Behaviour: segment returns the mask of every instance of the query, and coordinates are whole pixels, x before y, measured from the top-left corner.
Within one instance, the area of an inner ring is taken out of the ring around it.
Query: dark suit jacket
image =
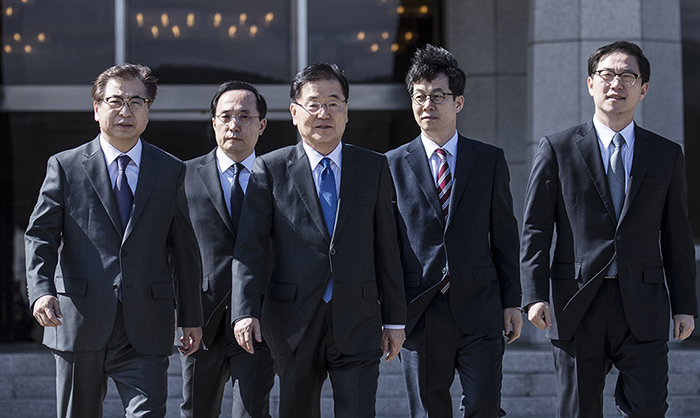
[[[338,213],[334,235],[330,237],[325,224],[308,159],[301,143],[256,158],[242,214],[247,221],[242,224],[236,247],[233,265],[232,319],[249,316],[260,318],[264,337],[273,350],[282,353],[292,353],[298,345],[319,303],[331,273],[334,279],[333,299],[331,304],[335,342],[342,353],[351,354],[381,348],[381,324],[405,324],[405,303],[392,203],[392,184],[385,156],[347,144],[343,145],[342,169]],[[260,282],[265,280],[264,263],[272,239],[276,262],[268,284],[264,303],[260,309]]]
[[[166,356],[173,353],[174,311],[177,305],[179,326],[197,327],[202,325],[200,294],[201,266],[196,240],[188,216],[183,185],[186,168],[181,161],[144,141],[138,182],[129,223],[123,233],[109,174],[98,138],[79,147],[56,154],[48,160],[47,173],[25,235],[26,264],[30,306],[41,296],[49,294],[57,296],[63,315],[62,326],[44,329],[44,345],[60,351],[97,351],[105,346],[112,331],[118,304],[116,286],[122,286],[124,326],[131,345],[141,354]]]
[[[445,221],[426,153],[420,137],[387,153],[392,176],[395,182],[398,208],[398,224],[407,303],[407,335],[438,290],[437,284],[442,280],[444,269],[449,265],[451,285],[449,295],[453,318],[462,332],[469,334],[503,328],[503,308],[520,306],[520,285],[518,267],[518,228],[513,212],[508,170],[502,149],[459,136],[455,168],[451,171],[454,179],[448,220]]]
[[[695,288],[696,269],[692,232],[688,221],[684,159],[680,146],[653,133],[636,126],[633,162],[627,192],[620,219],[617,223],[593,122],[589,122],[543,138],[534,162],[526,194],[521,260],[523,306],[539,301],[549,301],[554,323],[549,332],[550,338],[566,340],[571,338],[601,284],[616,251],[618,260],[619,282],[626,318],[632,332],[638,340],[645,341],[669,338],[669,313],[698,315]],[[550,246],[556,226],[556,243],[553,256],[550,262]]]

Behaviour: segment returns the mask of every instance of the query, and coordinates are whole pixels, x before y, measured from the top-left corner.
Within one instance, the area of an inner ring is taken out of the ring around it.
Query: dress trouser
[[[376,391],[379,374],[379,361],[382,354],[381,348],[351,355],[341,353],[335,343],[331,318],[331,301],[327,304],[321,301],[297,350],[291,356],[272,351],[276,369],[280,379],[280,395],[279,418],[321,418],[320,405],[321,390],[326,377],[330,377],[333,390],[334,414],[335,418],[371,418],[375,416]]]
[[[458,373],[463,391],[461,408],[464,412],[464,417],[484,417],[495,418],[502,417],[506,413],[500,408],[502,376],[502,359],[505,348],[504,338],[501,330],[492,330],[473,335],[464,334],[455,323],[450,310],[448,295],[437,294],[428,306],[405,342],[401,351],[401,358],[409,401],[409,414],[411,418],[453,418],[452,396],[450,392],[456,369]]]
[[[668,359],[668,348],[666,339],[644,342],[638,341],[630,331],[622,304],[618,279],[605,279],[574,335],[570,341],[552,340],[558,390],[558,418],[603,418],[603,392],[606,376],[613,365],[619,370],[615,393],[615,406],[624,417],[637,418],[663,418],[667,409]]]
[[[254,342],[255,354],[249,354],[236,343],[227,320],[222,320],[212,344],[205,350],[200,350],[187,357],[181,356],[183,383],[183,402],[181,406],[181,418],[218,418],[221,413],[221,407],[225,386],[230,377],[233,387],[233,400],[231,416],[235,418],[270,418],[269,405],[270,391],[274,384],[274,368],[270,350],[265,342]],[[231,315],[226,312],[223,317],[228,319]]]
[[[62,418],[98,418],[102,416],[102,404],[107,392],[107,378],[110,377],[114,380],[123,404],[127,418],[160,418],[165,416],[167,396],[167,372],[169,361],[167,356],[145,356],[140,354],[131,346],[124,328],[121,303],[119,303],[113,330],[106,347],[98,351],[78,352],[63,352],[52,349],[56,362],[57,398],[57,417]]]

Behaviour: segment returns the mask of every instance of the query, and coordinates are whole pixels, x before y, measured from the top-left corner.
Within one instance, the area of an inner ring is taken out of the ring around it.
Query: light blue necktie
[[[622,160],[622,154],[621,149],[625,142],[624,138],[620,133],[616,133],[613,137],[612,142],[615,148],[611,156],[607,176],[617,222],[619,220],[625,198],[625,172]],[[618,273],[617,256],[615,256],[608,271],[608,277],[615,277]]]
[[[323,168],[320,178],[319,185],[319,198],[321,207],[330,237],[332,238],[333,234],[338,203],[335,178],[330,164],[331,162],[329,158],[325,157],[321,161]],[[333,278],[331,277],[324,292],[323,297],[324,302],[328,303],[332,299],[333,285]]]

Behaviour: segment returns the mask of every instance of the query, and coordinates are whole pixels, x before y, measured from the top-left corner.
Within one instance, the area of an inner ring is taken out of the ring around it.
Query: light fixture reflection
[[[268,27],[273,20],[274,18],[274,14],[271,12],[270,12],[265,15],[265,26]]]
[[[163,13],[162,15],[161,13],[161,23],[162,27],[167,27],[169,24],[169,17],[167,13]]]
[[[173,34],[175,38],[179,38],[180,36],[180,29],[178,25],[173,25],[171,29]]]
[[[237,27],[234,25],[233,25],[229,27],[228,31],[228,35],[230,38],[234,38],[236,35],[237,31]]]
[[[407,31],[404,36],[404,37],[406,41],[410,41],[412,40],[414,35],[413,34],[411,31]]]
[[[193,27],[195,22],[195,17],[194,13],[189,13],[187,16],[187,26],[189,27]]]
[[[135,15],[137,16],[136,17],[137,23],[139,27],[143,27],[144,23],[143,13],[139,13]]]
[[[159,37],[159,30],[157,26],[153,25],[151,28],[151,32],[154,39]]]
[[[396,8],[398,14],[403,14],[405,12],[405,8],[403,6],[399,6],[398,8],[397,6],[397,10]]]
[[[219,27],[221,23],[222,19],[222,15],[220,13],[216,13],[214,16],[214,21],[213,23],[214,27]]]
[[[397,43],[393,43],[395,44],[392,44],[391,49],[392,52],[397,52],[399,49],[399,45]]]
[[[387,40],[389,37],[389,33],[388,31],[384,31],[381,35],[384,40]]]
[[[258,31],[258,27],[256,25],[252,25],[250,28],[249,33],[250,33],[250,37],[253,38],[257,35]]]
[[[241,13],[239,17],[239,23],[241,26],[245,25],[246,22],[248,17],[246,13]]]
[[[366,35],[364,31],[359,31],[357,35],[357,40],[359,41],[363,41],[365,39]]]
[[[22,37],[21,37],[20,33],[16,33],[13,35],[13,39],[17,42],[21,42]]]
[[[46,38],[45,34],[42,32],[43,33],[39,33],[37,37],[38,41],[41,43],[45,42]]]
[[[419,8],[419,12],[422,14],[427,14],[429,10],[427,5],[423,5]]]
[[[372,52],[377,52],[379,48],[379,47],[377,43],[373,43],[375,44],[372,44],[370,48]]]
[[[5,9],[5,13],[7,17],[12,16],[13,12],[13,8],[12,7],[8,7]]]
[[[32,49],[31,45],[25,45],[24,48],[25,53],[29,54],[32,53]]]
[[[7,44],[4,47],[4,52],[8,54],[12,52],[12,48],[11,45]]]

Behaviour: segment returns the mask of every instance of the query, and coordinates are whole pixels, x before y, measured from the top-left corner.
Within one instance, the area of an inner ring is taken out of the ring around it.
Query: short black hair
[[[256,98],[256,107],[259,114],[260,120],[265,118],[267,110],[266,100],[252,84],[244,81],[233,80],[222,83],[217,90],[211,101],[210,107],[211,111],[211,116],[215,118],[216,109],[221,95],[228,91],[235,90],[247,90],[254,94]]]
[[[450,52],[443,48],[434,46],[430,44],[426,44],[423,48],[419,48],[412,57],[411,66],[406,75],[405,81],[409,94],[413,94],[413,88],[414,84],[424,80],[429,82],[435,80],[440,74],[444,74],[448,79],[448,85],[455,98],[464,94],[466,79],[466,75],[456,59]]]
[[[343,70],[337,65],[333,63],[317,63],[308,66],[297,73],[291,84],[290,94],[290,98],[292,102],[297,100],[304,85],[312,81],[329,80],[337,80],[341,87],[345,100],[349,99],[349,84],[347,79],[344,74]]]
[[[599,48],[592,53],[588,59],[588,75],[592,77],[597,69],[599,62],[612,53],[619,52],[635,57],[638,62],[642,84],[647,83],[650,78],[650,63],[639,46],[633,43],[626,41],[618,41]]]

